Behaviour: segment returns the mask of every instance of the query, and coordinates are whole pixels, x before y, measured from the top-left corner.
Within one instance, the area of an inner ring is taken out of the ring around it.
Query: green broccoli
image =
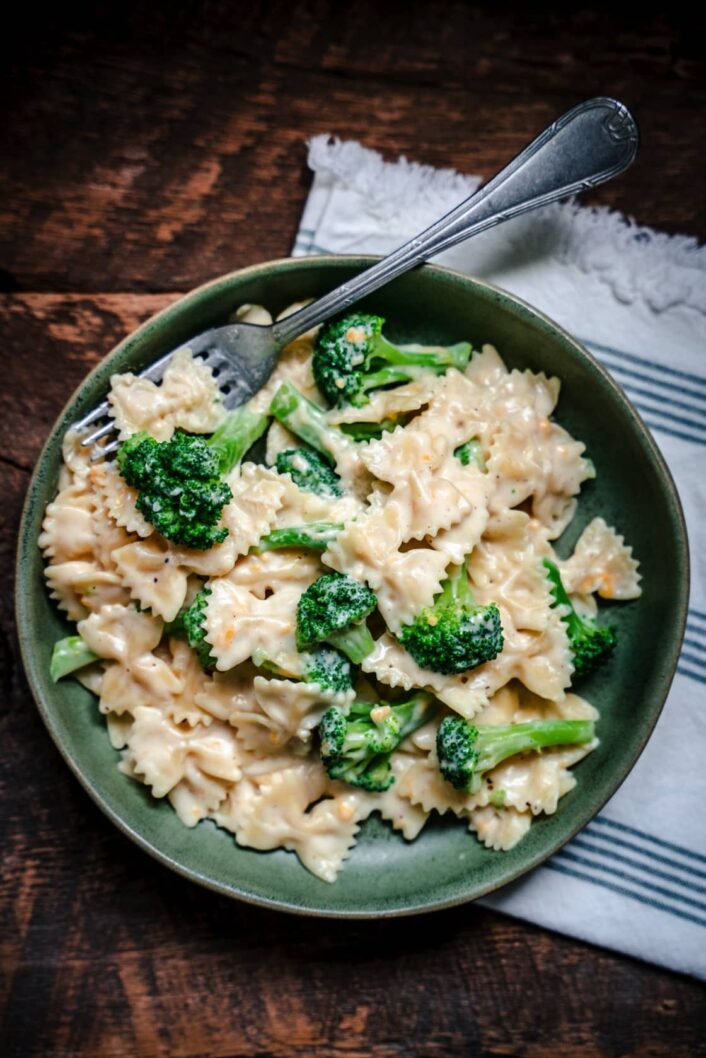
[[[198,593],[190,605],[182,609],[174,620],[166,625],[164,630],[166,635],[182,636],[186,638],[189,645],[196,653],[203,670],[209,670],[214,667],[216,660],[211,654],[211,647],[205,638],[205,628],[204,624],[206,607],[211,591],[208,587],[204,587]]]
[[[471,351],[470,343],[463,342],[447,348],[414,351],[402,349],[389,342],[382,334],[383,318],[375,315],[356,313],[324,325],[317,336],[312,363],[314,377],[321,392],[333,406],[349,405],[360,406],[368,402],[368,391],[397,383],[407,382],[427,372],[442,374],[451,366],[462,370],[467,366]]]
[[[573,656],[574,676],[580,678],[592,672],[606,661],[614,651],[617,641],[616,630],[610,626],[600,626],[590,618],[579,616],[573,606],[562,582],[559,570],[554,562],[545,558],[543,564],[548,573],[551,586],[550,590],[554,601],[552,607],[560,606],[568,611],[561,616],[567,627],[569,645]]]
[[[328,546],[344,528],[342,523],[319,521],[298,526],[276,529],[260,539],[255,551],[259,552],[289,548],[304,548],[324,552]]]
[[[322,761],[330,777],[364,789],[370,792],[381,792],[389,788],[394,781],[390,763],[390,756],[403,740],[431,717],[435,708],[430,695],[420,692],[401,704],[354,702],[346,712],[335,706],[330,707],[324,714],[319,726]]]
[[[246,453],[265,431],[269,422],[269,417],[251,410],[244,405],[230,411],[220,425],[205,443],[218,454],[219,474],[226,475],[241,462]]]
[[[345,656],[331,647],[321,646],[303,654],[298,654],[296,665],[284,667],[271,659],[261,650],[256,650],[252,659],[255,665],[265,669],[280,677],[318,684],[323,691],[344,692],[350,690],[353,685],[353,673],[351,664]]]
[[[495,658],[503,650],[504,640],[499,611],[495,603],[483,606],[477,605],[470,587],[466,565],[451,568],[451,573],[431,606],[423,610],[411,624],[403,626],[398,638],[420,666],[444,674],[461,673]]]
[[[338,474],[333,470],[329,463],[317,450],[310,448],[286,449],[278,454],[275,463],[276,470],[282,474],[289,474],[296,485],[303,490],[312,492],[326,499],[335,499],[341,497],[343,493]]]
[[[342,653],[332,647],[322,646],[311,651],[306,669],[306,681],[318,684],[322,690],[328,690],[336,692],[344,692],[350,690],[353,684],[353,678],[351,663]]]
[[[549,747],[586,744],[594,738],[594,723],[590,720],[567,720],[563,719],[537,720],[517,724],[476,726],[459,716],[446,716],[439,725],[436,742],[440,770],[445,780],[459,790],[473,794],[479,792],[483,775],[506,759],[517,754]]]
[[[65,676],[99,659],[88,647],[80,635],[73,635],[60,640],[55,643],[52,652],[49,670],[52,681],[56,682]]]
[[[145,433],[135,434],[121,445],[117,455],[118,467],[127,484],[139,489],[136,507],[164,537],[186,547],[205,550],[224,540],[228,533],[227,528],[217,526],[223,508],[233,495],[229,485],[219,477],[219,456],[201,436],[177,432],[168,441],[160,443]]]
[[[354,448],[355,442],[344,435],[338,427],[329,424],[325,410],[296,389],[290,382],[284,382],[279,387],[274,396],[270,406],[270,413],[301,440],[321,454],[329,463],[334,464],[337,460],[338,455],[343,449],[350,450]]]
[[[297,605],[296,641],[298,650],[305,651],[319,643],[326,642],[343,652],[356,665],[373,650],[374,642],[364,620],[375,609],[377,602],[375,594],[365,585],[346,575],[332,572],[321,576],[304,591]]]
[[[167,442],[159,442],[145,433],[137,433],[124,442],[117,452],[117,466],[127,484],[138,489],[137,508],[164,537],[186,547],[205,550],[223,541],[228,533],[227,528],[218,526],[223,507],[232,499],[232,491],[221,475],[228,472],[241,458],[267,425],[267,418],[241,407],[229,414],[211,438],[177,431]]]
[[[486,466],[483,454],[482,446],[480,440],[474,438],[455,448],[454,454],[459,460],[463,466],[475,466],[483,472],[486,472]]]
[[[355,441],[364,443],[373,440],[381,439],[383,433],[392,431],[401,423],[398,419],[386,418],[379,422],[369,422],[343,423],[339,426],[343,433],[350,437]]]

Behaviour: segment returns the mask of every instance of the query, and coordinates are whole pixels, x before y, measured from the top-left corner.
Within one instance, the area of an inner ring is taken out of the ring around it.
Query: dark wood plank
[[[596,192],[589,201],[622,208],[641,222],[706,235],[705,180],[701,157],[704,67],[696,42],[703,27],[678,10],[645,12],[638,18],[616,4],[612,10],[518,8],[503,15],[487,5],[444,0],[433,5],[418,2],[342,5],[322,0],[296,5],[282,3],[235,5],[219,0],[202,7],[186,4],[180,11],[132,2],[119,17],[101,6],[91,22],[62,12],[20,34],[7,59],[8,107],[13,119],[0,128],[0,153],[8,160],[0,194],[0,259],[6,289],[80,291],[183,289],[234,267],[288,253],[308,186],[304,140],[318,131],[358,138],[393,157],[401,152],[425,162],[489,176],[559,113],[585,96],[611,93],[633,106],[643,129],[642,155],[630,173]]]
[[[263,1058],[367,1058],[501,1056],[611,1058],[616,1055],[695,1058],[702,1046],[703,990],[697,983],[470,906],[425,917],[370,924],[300,919],[252,908],[210,894],[166,871],[129,843],[93,806],[57,754],[34,708],[17,659],[9,592],[0,597],[0,846],[0,1053],[9,1058]],[[0,300],[7,383],[0,393],[1,450],[6,452],[0,559],[7,584],[19,510],[29,471],[48,426],[82,375],[114,342],[170,299],[171,295],[7,295]]]

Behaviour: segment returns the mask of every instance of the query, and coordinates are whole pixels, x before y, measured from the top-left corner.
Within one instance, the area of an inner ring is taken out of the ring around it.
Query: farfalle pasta
[[[74,430],[67,433],[57,494],[48,506],[40,539],[48,589],[76,632],[55,646],[52,672],[75,675],[95,694],[123,774],[169,801],[186,827],[209,818],[249,849],[289,849],[317,877],[332,883],[354,847],[361,823],[375,811],[408,841],[415,840],[433,814],[451,813],[490,850],[512,849],[539,814],[553,814],[578,781],[573,767],[597,746],[595,708],[572,688],[587,665],[570,615],[599,628],[607,654],[614,634],[595,622],[598,598],[626,601],[640,597],[638,564],[624,538],[597,516],[584,527],[569,558],[558,557],[553,543],[577,514],[581,485],[596,474],[583,446],[553,418],[561,389],[559,379],[507,368],[495,348],[401,346],[390,374],[379,360],[373,385],[357,394],[321,371],[322,333],[308,332],[284,350],[274,374],[246,408],[250,433],[229,466],[219,463],[223,497],[209,547],[187,547],[157,531],[139,490],[119,459],[94,461]],[[130,374],[113,376],[109,404],[123,446],[172,444],[197,435],[208,443],[231,422],[214,378],[205,363],[180,350],[158,385]],[[360,614],[315,635],[303,632],[302,599],[321,578],[352,585],[368,603]],[[484,634],[467,621],[491,619],[495,646],[466,666],[414,643],[448,635],[444,623],[454,606],[464,608],[465,634]],[[513,752],[474,751],[465,757],[466,783],[440,732],[450,724],[476,747],[510,730],[582,730],[582,738],[525,745]],[[358,315],[335,325],[353,372],[363,373],[381,338],[378,318]],[[233,320],[271,323],[265,307],[248,305],[234,311]],[[331,748],[341,731],[354,733],[347,750]],[[267,430],[256,460],[249,443]],[[297,462],[301,448],[317,457]],[[182,487],[171,480],[170,503]]]

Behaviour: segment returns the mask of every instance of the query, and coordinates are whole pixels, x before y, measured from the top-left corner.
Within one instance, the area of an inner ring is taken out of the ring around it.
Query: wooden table
[[[695,1056],[704,1052],[704,993],[698,983],[470,906],[412,920],[352,924],[288,917],[217,898],[161,868],[114,829],[88,799],[59,758],[32,704],[18,658],[9,592],[16,524],[32,464],[55,415],[84,374],[123,334],[186,289],[223,271],[289,252],[309,183],[303,141],[318,131],[359,139],[386,152],[488,176],[549,120],[583,97],[609,92],[633,106],[643,130],[644,148],[633,171],[592,198],[663,229],[706,236],[703,160],[703,28],[672,8],[642,17],[581,9],[557,16],[535,8],[504,11],[458,2],[392,4],[379,1],[230,4],[213,0],[206,4],[96,4],[88,20],[58,4],[40,17],[34,5],[14,9],[20,25],[3,43],[9,102],[0,133],[6,169],[0,200],[4,385],[0,394],[0,460],[3,475],[1,555],[3,564],[0,776],[2,803],[1,1053],[8,1058],[193,1058],[479,1056]]]

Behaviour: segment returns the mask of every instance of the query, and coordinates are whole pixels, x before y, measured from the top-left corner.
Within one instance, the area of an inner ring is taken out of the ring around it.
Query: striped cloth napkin
[[[608,210],[557,204],[484,233],[438,257],[438,263],[490,280],[538,307],[580,339],[612,373],[654,434],[676,480],[686,514],[692,553],[692,590],[685,643],[667,705],[650,742],[628,779],[596,818],[546,864],[481,902],[501,911],[670,968],[706,978],[706,508],[706,477],[701,460],[706,458],[706,250],[690,238],[656,233]],[[294,255],[326,253],[387,253],[447,211],[478,186],[478,179],[401,160],[391,164],[361,145],[318,136],[310,142],[309,163],[315,175],[293,251]]]

